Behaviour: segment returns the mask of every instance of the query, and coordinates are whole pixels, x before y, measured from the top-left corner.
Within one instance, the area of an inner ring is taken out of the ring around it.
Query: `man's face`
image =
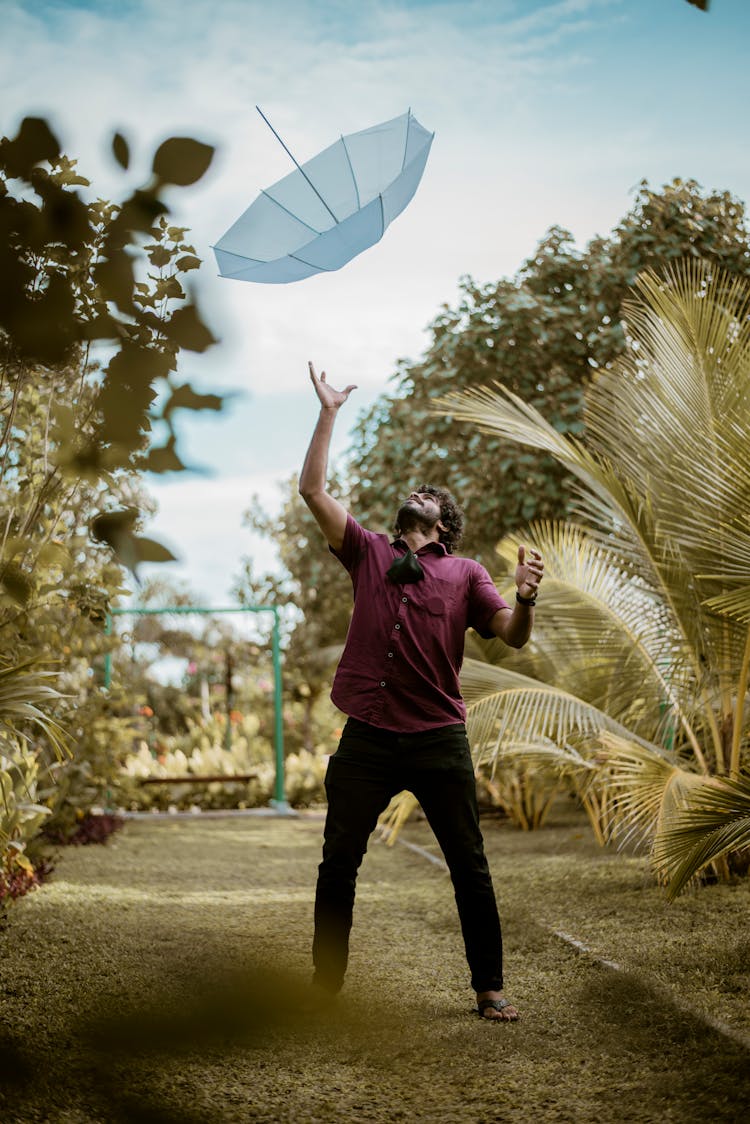
[[[438,525],[441,517],[441,510],[436,498],[428,493],[412,492],[400,507],[397,518],[397,522],[402,532],[408,532],[414,530],[430,531]]]

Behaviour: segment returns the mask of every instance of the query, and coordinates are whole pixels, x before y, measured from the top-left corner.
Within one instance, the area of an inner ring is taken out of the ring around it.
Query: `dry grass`
[[[65,851],[52,882],[18,903],[0,940],[5,1055],[0,1118],[5,1122],[241,1122],[465,1122],[737,1121],[750,1109],[749,1053],[664,999],[664,989],[740,1027],[748,1017],[739,974],[748,950],[738,919],[748,904],[748,886],[714,887],[668,908],[645,876],[643,862],[597,851],[579,817],[564,812],[543,832],[527,835],[490,823],[485,831],[505,924],[509,992],[524,1016],[518,1025],[486,1025],[470,1013],[472,1002],[449,882],[435,866],[402,847],[372,845],[362,872],[348,986],[332,1012],[306,1015],[297,1004],[308,976],[312,892],[320,845],[321,821],[260,819],[132,823],[104,847]],[[552,937],[547,926],[565,928],[629,971],[609,973]],[[418,824],[408,829],[409,838],[428,846],[427,828]]]
[[[486,845],[503,913],[531,918],[550,931],[562,931],[577,937],[596,957],[617,962],[623,969],[639,975],[645,986],[672,994],[676,1002],[728,1025],[750,1041],[750,880],[711,886],[686,893],[670,905],[654,881],[646,858],[599,848],[579,813],[567,799],[558,802],[547,829],[529,834],[502,827],[485,826]],[[409,828],[407,837],[437,855],[439,851],[427,826],[418,824]]]

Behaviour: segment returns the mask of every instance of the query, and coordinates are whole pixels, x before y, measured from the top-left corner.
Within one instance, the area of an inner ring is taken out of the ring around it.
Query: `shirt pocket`
[[[416,608],[431,617],[442,617],[452,612],[457,604],[459,592],[454,583],[434,578],[428,578],[421,582],[415,583],[410,587],[413,591],[412,598]]]

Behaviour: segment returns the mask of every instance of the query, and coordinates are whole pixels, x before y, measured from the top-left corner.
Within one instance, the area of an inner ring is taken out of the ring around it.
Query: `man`
[[[427,485],[406,497],[398,513],[395,541],[363,529],[326,490],[328,452],[336,414],[355,386],[337,392],[308,364],[321,409],[300,478],[299,491],[315,517],[333,552],[351,574],[354,590],[354,613],[332,691],[332,699],[348,717],[337,752],[330,759],[326,779],[328,808],[315,902],[314,983],[333,995],[341,988],[346,970],[357,873],[378,818],[394,794],[405,789],[416,795],[441,847],[450,871],[479,1015],[487,1020],[516,1021],[519,1013],[503,995],[501,928],[479,825],[473,766],[464,724],[466,712],[458,684],[466,628],[473,627],[484,637],[498,636],[513,647],[522,647],[531,634],[536,596],[544,569],[540,553],[519,547],[516,574],[516,604],[512,608],[500,597],[486,570],[475,561],[452,555],[462,533],[463,517],[449,493]]]

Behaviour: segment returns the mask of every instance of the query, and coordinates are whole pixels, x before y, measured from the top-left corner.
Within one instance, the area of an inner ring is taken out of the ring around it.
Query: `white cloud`
[[[232,583],[241,573],[243,558],[252,558],[254,572],[260,573],[277,566],[276,553],[273,544],[242,526],[243,515],[256,494],[263,509],[275,510],[280,494],[275,476],[266,474],[243,477],[226,477],[216,480],[183,476],[164,484],[150,485],[150,491],[158,502],[158,512],[148,525],[147,534],[168,546],[178,558],[178,562],[143,568],[145,574],[186,580],[193,590],[212,605],[228,604]]]

